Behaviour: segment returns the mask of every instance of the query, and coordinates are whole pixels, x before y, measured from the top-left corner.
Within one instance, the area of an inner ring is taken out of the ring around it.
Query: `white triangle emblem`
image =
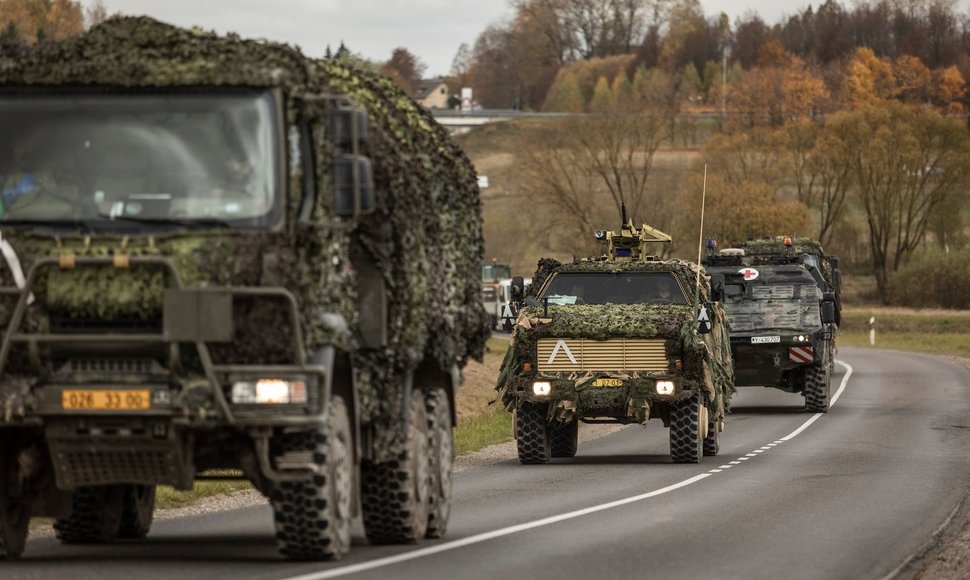
[[[560,350],[563,350],[566,354],[571,363],[575,365],[578,364],[574,356],[566,344],[564,340],[560,339],[557,342],[546,364],[552,364]]]

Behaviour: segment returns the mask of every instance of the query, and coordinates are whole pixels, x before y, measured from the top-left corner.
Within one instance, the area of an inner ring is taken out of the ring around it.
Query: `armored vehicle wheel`
[[[115,485],[111,486],[99,486],[79,487],[73,492],[71,513],[69,517],[56,519],[53,524],[57,538],[67,544],[90,544],[112,542],[118,535],[121,523],[124,505],[126,486]]]
[[[450,514],[452,487],[452,472],[454,456],[453,437],[453,429],[448,395],[441,389],[434,389],[426,396],[426,406],[428,417],[430,464],[430,508],[426,538],[442,538],[446,531]]]
[[[141,539],[147,536],[152,525],[156,494],[156,485],[126,485],[121,521],[118,533],[118,538],[127,539]]]
[[[14,456],[9,450],[0,447],[0,558],[18,559],[24,550],[29,529],[28,525],[30,518],[29,507],[23,498],[15,495],[10,495],[10,483],[14,482],[19,474],[17,469],[12,468]]]
[[[300,481],[286,481],[275,484],[271,496],[275,522],[277,545],[280,553],[290,559],[305,560],[324,560],[339,559],[350,550],[353,491],[353,463],[351,454],[353,446],[347,408],[339,395],[330,400],[326,424],[317,429],[286,432],[275,438],[272,444],[274,458],[284,454],[305,453],[312,462],[317,471]]]
[[[555,423],[549,427],[549,432],[551,452],[551,457],[562,458],[574,457],[577,451],[578,445],[578,420],[574,420],[569,423]]]
[[[703,401],[702,395],[698,394],[697,396],[678,402],[671,412],[669,434],[671,456],[674,463],[698,463],[703,453],[704,440],[700,418]]]
[[[708,422],[707,435],[703,440],[703,456],[716,456],[719,451],[719,440],[718,423],[715,419]]]
[[[547,404],[541,404],[524,402],[515,410],[514,421],[514,428],[519,460],[523,464],[547,464],[551,456],[551,431],[547,418]]]
[[[380,544],[397,543],[414,543],[425,537],[428,528],[429,512],[429,451],[428,422],[423,393],[414,391],[410,403],[410,423],[403,447],[396,460],[381,463],[367,462],[362,467],[362,502],[365,533],[371,542]]]
[[[806,401],[806,411],[813,413],[823,413],[827,412],[829,404],[830,386],[830,375],[828,371],[828,364],[823,361],[811,365],[806,369],[805,384],[803,393]]]

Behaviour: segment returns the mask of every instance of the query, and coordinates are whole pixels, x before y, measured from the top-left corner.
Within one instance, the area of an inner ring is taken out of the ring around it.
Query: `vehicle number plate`
[[[602,379],[595,379],[592,384],[593,387],[616,387],[623,386],[623,381],[620,379],[600,378]]]
[[[62,409],[69,410],[145,410],[150,408],[150,390],[90,390],[63,390],[62,395]]]
[[[756,336],[751,338],[751,344],[780,343],[781,337],[776,335],[777,336]]]

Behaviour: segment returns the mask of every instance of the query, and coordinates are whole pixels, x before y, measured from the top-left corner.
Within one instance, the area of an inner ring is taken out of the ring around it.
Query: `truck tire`
[[[15,449],[12,445],[8,446],[4,445],[0,441],[0,559],[6,558],[12,560],[18,559],[24,550],[29,531],[30,512],[28,503],[23,497],[8,495],[7,491],[11,483],[18,479],[19,473],[15,461]]]
[[[120,485],[94,486],[77,488],[73,493],[71,513],[69,517],[56,519],[53,524],[57,538],[64,544],[93,544],[110,542],[117,538],[120,528],[124,506],[126,486]]]
[[[578,448],[578,420],[573,420],[568,423],[556,423],[550,426],[549,430],[551,453],[551,457],[560,458],[570,458],[575,456]]]
[[[453,428],[448,394],[442,389],[433,389],[426,397],[426,407],[428,419],[429,443],[430,506],[426,538],[442,538],[446,532],[450,514],[452,490],[452,473],[454,456],[453,437]]]
[[[830,385],[830,375],[828,372],[828,363],[824,361],[820,361],[811,365],[806,369],[805,384],[803,393],[805,397],[807,411],[813,413],[826,413],[829,405]]]
[[[353,444],[347,407],[341,397],[335,396],[330,400],[326,424],[316,429],[284,432],[273,439],[271,445],[274,458],[284,453],[301,452],[308,454],[318,472],[297,481],[285,481],[274,484],[270,499],[274,514],[278,551],[287,558],[297,560],[337,560],[350,550],[353,495]]]
[[[551,443],[550,428],[547,418],[547,404],[523,402],[515,411],[514,427],[518,456],[521,464],[543,464],[548,463],[551,456]]]
[[[717,429],[718,422],[715,420],[709,420],[707,434],[703,441],[703,456],[716,456],[719,452],[719,433]]]
[[[425,537],[428,529],[430,495],[428,418],[423,394],[415,390],[410,400],[410,423],[403,447],[396,460],[385,462],[366,462],[362,467],[362,500],[364,529],[368,539],[374,544],[394,544],[415,543]]]
[[[703,453],[704,441],[701,436],[700,421],[700,407],[703,403],[702,395],[698,395],[676,403],[670,415],[670,422],[669,435],[671,456],[674,463],[698,463]]]
[[[121,520],[117,537],[121,539],[141,539],[147,536],[152,525],[156,494],[156,485],[125,485],[125,492]]]

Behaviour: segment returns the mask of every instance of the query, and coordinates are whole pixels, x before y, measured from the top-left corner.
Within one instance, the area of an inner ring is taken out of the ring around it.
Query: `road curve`
[[[827,415],[813,416],[801,410],[801,397],[761,388],[742,388],[722,439],[721,454],[698,465],[672,465],[667,454],[667,431],[659,425],[633,426],[580,447],[578,457],[542,466],[522,466],[512,460],[463,472],[455,477],[455,506],[447,539],[418,546],[367,546],[358,525],[354,551],[343,561],[331,564],[282,562],[275,554],[269,508],[258,507],[158,522],[148,540],[104,546],[62,546],[49,537],[30,540],[24,561],[0,564],[0,578],[66,578],[74,580],[117,578],[252,578],[313,580],[341,576],[356,578],[585,578],[589,577],[728,578],[882,578],[923,547],[960,504],[970,481],[970,371],[943,358],[847,347],[839,353],[848,366],[839,369],[832,384],[846,387]]]

